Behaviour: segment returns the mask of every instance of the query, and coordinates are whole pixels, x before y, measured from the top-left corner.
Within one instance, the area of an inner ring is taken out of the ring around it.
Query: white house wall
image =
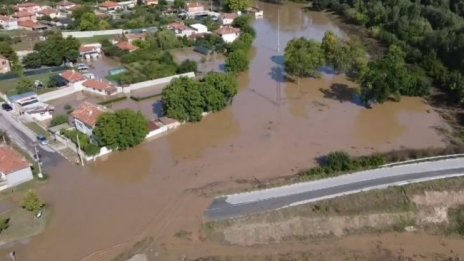
[[[6,174],[6,179],[9,186],[15,186],[25,182],[29,181],[33,179],[32,171],[30,167],[8,174],[7,176]]]

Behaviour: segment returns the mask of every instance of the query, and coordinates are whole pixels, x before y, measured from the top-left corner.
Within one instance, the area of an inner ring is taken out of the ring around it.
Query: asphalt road
[[[359,192],[379,188],[384,188],[390,186],[395,186],[424,181],[459,176],[464,176],[464,159],[453,159],[434,162],[421,163],[361,172],[323,180],[307,182],[303,183],[275,188],[220,197],[215,199],[204,214],[207,219],[212,220],[221,220],[239,217],[266,211],[269,211],[292,206]]]

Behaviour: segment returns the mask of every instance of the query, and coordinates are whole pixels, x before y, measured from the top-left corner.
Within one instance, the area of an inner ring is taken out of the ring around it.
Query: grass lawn
[[[1,80],[0,83],[0,92],[1,92],[9,96],[17,94],[16,93],[16,86],[19,80],[19,78],[15,78],[17,79]],[[39,80],[43,83],[46,84],[50,76],[51,75],[55,73],[43,73],[45,74],[40,74],[29,76],[26,77],[28,78],[34,82],[35,80]],[[57,88],[41,88],[43,89],[39,89],[38,94],[43,93],[55,90]]]
[[[101,36],[97,36],[85,38],[77,38],[81,43],[82,44],[98,43],[102,40],[106,39],[110,39],[116,36],[117,35],[99,35]]]
[[[50,133],[37,124],[38,123],[33,122],[29,122],[24,124],[35,133],[38,135],[42,135],[46,137],[49,137]]]
[[[36,218],[33,213],[23,209],[19,207],[15,207],[10,210],[0,215],[0,217],[5,218],[9,218],[9,227],[0,233],[0,242],[4,243],[24,239],[38,234],[44,230],[47,225],[49,219],[51,215],[50,209],[43,210],[41,218]]]

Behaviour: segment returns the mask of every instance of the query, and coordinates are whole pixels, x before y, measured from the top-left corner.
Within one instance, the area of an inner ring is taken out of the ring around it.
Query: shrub
[[[37,195],[33,191],[29,190],[25,197],[22,201],[21,204],[22,208],[26,209],[27,210],[36,214],[40,211],[45,204],[42,202],[40,200]]]
[[[51,127],[57,126],[65,123],[68,123],[68,116],[66,115],[57,115],[53,117],[51,121],[50,126]]]

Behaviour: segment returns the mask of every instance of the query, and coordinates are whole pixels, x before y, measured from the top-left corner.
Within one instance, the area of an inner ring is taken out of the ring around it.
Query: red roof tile
[[[96,105],[86,101],[83,101],[71,114],[74,118],[80,121],[93,128],[95,126],[100,115],[108,111],[105,107],[98,105]]]
[[[38,12],[41,14],[44,15],[50,15],[56,13],[58,13],[58,11],[52,8],[46,8]]]
[[[216,33],[220,35],[235,34],[241,33],[240,32],[240,30],[241,29],[228,26],[224,26],[226,27],[222,27],[216,30]]]
[[[136,50],[137,48],[137,47],[126,41],[123,41],[116,44],[116,45],[119,49],[124,50],[126,50],[130,52]]]
[[[220,18],[223,19],[234,19],[238,17],[239,16],[235,13],[222,13],[221,15],[220,13]]]
[[[83,85],[84,86],[91,89],[107,91],[116,91],[116,88],[110,83],[106,81],[102,80],[88,80],[84,82]]]
[[[119,6],[116,2],[108,1],[105,2],[100,4],[99,6],[103,8],[115,8]]]
[[[94,46],[82,46],[79,48],[79,52],[81,53],[92,52],[97,52],[98,50],[98,48]]]
[[[85,80],[86,78],[81,74],[80,73],[73,70],[68,70],[61,73],[61,77],[68,81],[68,82],[72,83]]]
[[[30,12],[24,11],[18,11],[20,12],[16,12],[14,16],[15,17],[21,18],[22,17],[30,17],[35,16],[35,14]]]
[[[18,24],[19,26],[27,28],[31,28],[33,29],[45,27],[45,26],[39,23],[35,22],[31,20],[27,20],[23,21],[19,21]]]
[[[10,174],[19,170],[21,170],[29,167],[32,165],[25,159],[26,158],[12,148],[8,146],[0,146],[0,172],[4,173],[6,175]]]

